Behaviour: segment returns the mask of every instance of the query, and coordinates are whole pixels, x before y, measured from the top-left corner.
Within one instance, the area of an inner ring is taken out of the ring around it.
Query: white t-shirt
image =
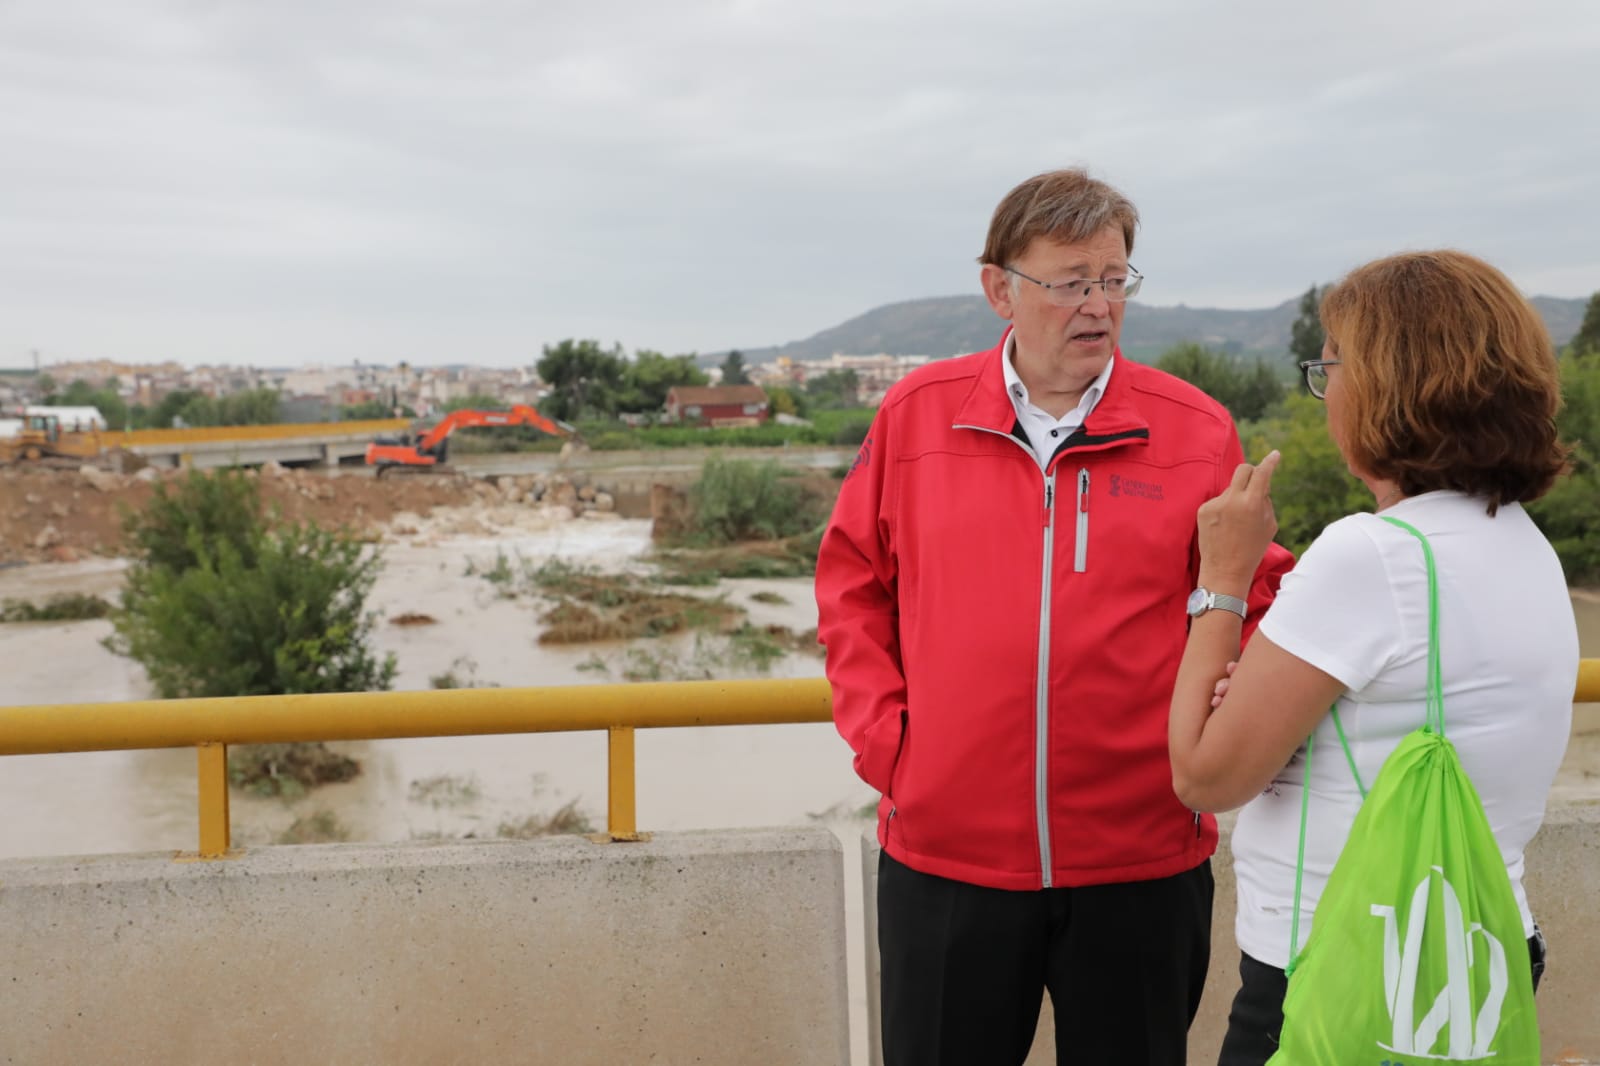
[[[1568,743],[1579,650],[1570,597],[1555,553],[1519,504],[1504,505],[1493,519],[1480,499],[1442,490],[1404,500],[1384,513],[1417,527],[1431,543],[1438,575],[1440,652],[1445,729],[1480,797],[1505,860],[1528,936],[1535,929],[1522,883],[1524,849],[1543,821],[1546,797]],[[1426,681],[1429,632],[1426,563],[1417,538],[1374,515],[1360,513],[1328,525],[1283,582],[1259,629],[1275,644],[1345,683],[1348,690],[1337,702],[1346,737],[1367,789],[1401,738],[1426,723]],[[1278,968],[1288,965],[1305,750],[1303,745],[1266,790],[1241,809],[1232,839],[1238,898],[1236,936],[1242,952]],[[1329,873],[1348,836],[1361,799],[1330,714],[1316,727],[1299,935],[1302,948]]]

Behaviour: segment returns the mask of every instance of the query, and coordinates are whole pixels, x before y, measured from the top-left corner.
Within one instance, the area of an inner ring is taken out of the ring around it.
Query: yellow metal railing
[[[185,747],[198,749],[200,859],[226,858],[230,844],[226,749],[233,744],[603,730],[609,735],[607,838],[616,841],[637,840],[634,733],[640,728],[830,722],[832,697],[825,679],[684,682],[138,701],[96,704],[0,707],[0,755]]]
[[[636,729],[822,722],[831,721],[831,692],[824,679],[678,682],[140,701],[101,704],[0,707],[0,755],[191,747],[198,750],[200,859],[224,858],[231,850],[226,751],[228,744],[371,739],[598,730],[608,733],[607,840],[637,841],[634,734]],[[1600,702],[1600,659],[1581,659],[1574,702]]]
[[[411,425],[411,420],[402,418],[318,423],[279,423],[254,425],[120,431],[104,431],[99,434],[103,447],[156,447],[309,437],[348,436],[370,436],[403,430]]]

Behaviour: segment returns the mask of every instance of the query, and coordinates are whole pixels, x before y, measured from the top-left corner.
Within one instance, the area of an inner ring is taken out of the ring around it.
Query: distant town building
[[[729,386],[674,386],[668,392],[664,407],[665,420],[670,421],[719,427],[760,424],[768,419],[769,401],[765,390],[757,385],[733,385]]]

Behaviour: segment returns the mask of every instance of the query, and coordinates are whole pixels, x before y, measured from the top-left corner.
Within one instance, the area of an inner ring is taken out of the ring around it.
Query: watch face
[[[1187,612],[1191,615],[1197,615],[1206,609],[1208,598],[1208,592],[1203,588],[1196,588],[1189,596],[1187,602]]]

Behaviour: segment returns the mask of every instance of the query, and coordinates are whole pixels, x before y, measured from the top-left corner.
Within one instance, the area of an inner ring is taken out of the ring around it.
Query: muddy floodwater
[[[554,647],[537,643],[541,605],[534,596],[507,597],[485,575],[503,559],[512,571],[553,558],[615,570],[638,569],[649,546],[649,521],[607,515],[463,535],[432,530],[428,520],[397,521],[370,604],[385,617],[375,630],[378,647],[398,658],[397,690],[432,690],[446,676],[461,684],[512,686],[623,683],[623,672],[647,662],[664,676],[822,676],[822,659],[806,650],[783,657],[764,675],[718,662],[716,649],[692,636],[624,644]],[[324,813],[351,840],[387,841],[499,835],[503,828],[572,804],[598,826],[604,822],[605,740],[600,734],[541,734],[347,743],[335,746],[360,760],[363,772],[352,782],[322,787],[292,802],[235,793],[231,804],[234,841],[246,847],[276,843],[297,819]],[[849,752],[829,724],[641,731],[637,738],[638,822],[646,830],[825,824],[844,843],[854,1059],[866,1062],[858,841],[876,795],[851,772]],[[173,750],[0,757],[0,858],[194,849],[197,839],[195,753]],[[18,705],[122,701],[150,696],[140,668],[103,648],[109,622],[0,624],[0,660],[6,664],[0,704]],[[807,631],[817,623],[810,579],[750,579],[701,590],[745,609],[750,623]],[[0,598],[40,601],[65,591],[117,595],[123,564],[98,560],[0,569]],[[1553,802],[1600,802],[1600,705],[1580,705]],[[1600,658],[1600,595],[1574,592],[1584,655]],[[401,615],[426,615],[425,624],[394,624]]]

